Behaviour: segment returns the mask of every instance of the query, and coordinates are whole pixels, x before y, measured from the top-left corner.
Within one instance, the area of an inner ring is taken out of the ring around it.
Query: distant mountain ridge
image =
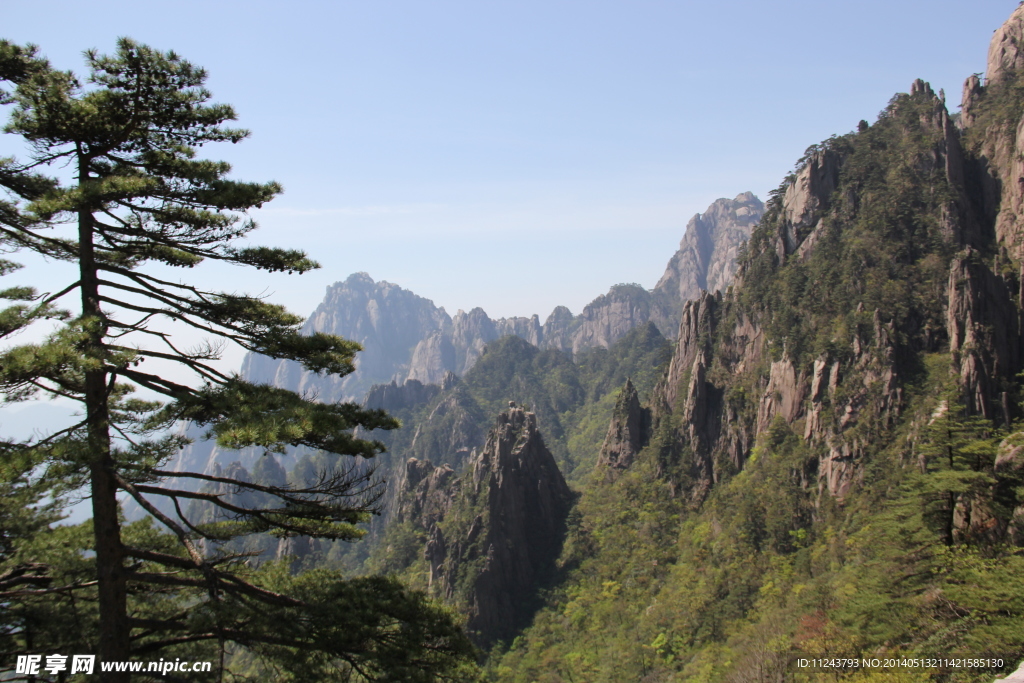
[[[512,334],[537,347],[577,354],[591,348],[608,348],[635,329],[651,321],[666,338],[676,338],[685,302],[707,288],[727,288],[736,272],[735,256],[764,212],[764,204],[749,191],[731,199],[718,199],[703,213],[691,217],[680,245],[655,288],[651,292],[636,284],[617,284],[574,316],[567,307],[557,306],[542,324],[538,316],[491,319],[481,307],[450,316],[441,306],[393,283],[373,280],[367,273],[357,273],[327,288],[326,295],[305,323],[303,332],[325,331],[360,343],[365,349],[356,356],[356,371],[344,377],[315,375],[304,370],[299,364],[249,353],[239,371],[244,379],[318,396],[321,401],[364,401],[373,386],[414,380],[425,385],[445,385],[447,375],[463,376],[477,361],[487,345]],[[169,467],[175,471],[212,472],[216,465],[225,467],[235,460],[250,469],[260,457],[260,450],[232,451],[201,439],[202,429],[189,427],[187,433],[194,440]],[[287,470],[295,460],[295,452],[281,458]]]
[[[727,289],[736,271],[736,254],[765,209],[761,201],[748,191],[732,199],[718,199],[706,211],[691,218],[679,247],[655,288],[649,292],[639,285],[616,285],[587,305],[578,316],[563,306],[557,306],[542,324],[538,316],[491,319],[481,307],[451,315],[427,299],[386,281],[375,282],[367,273],[356,273],[328,288],[326,296],[308,320],[303,330],[334,333],[362,344],[364,349],[357,358],[357,371],[343,378],[325,378],[305,372],[298,364],[250,354],[244,360],[241,373],[249,381],[269,383],[296,391],[315,391],[324,401],[362,400],[372,385],[414,379],[426,384],[440,384],[448,371],[460,376],[473,366],[487,344],[507,335],[516,335],[541,348],[552,348],[575,354],[593,347],[609,347],[629,331],[651,320],[666,337],[675,338],[684,302],[697,297],[702,289]]]

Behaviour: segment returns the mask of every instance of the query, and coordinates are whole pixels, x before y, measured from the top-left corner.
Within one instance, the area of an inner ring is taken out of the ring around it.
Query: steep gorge
[[[558,308],[543,326],[536,316],[495,322],[479,309],[446,320],[409,293],[393,295],[422,310],[424,338],[409,344],[411,361],[392,364],[394,381],[369,390],[368,403],[401,414],[408,430],[389,437],[391,466],[405,472],[368,568],[396,572],[462,609],[479,644],[492,647],[487,675],[497,681],[825,680],[793,673],[792,653],[997,656],[1011,666],[1024,655],[1024,554],[1024,433],[1021,429],[1022,307],[1024,300],[1024,70],[1022,7],[993,38],[986,81],[968,78],[958,118],[923,80],[894,97],[876,121],[811,147],[759,213],[734,200],[697,217],[655,291],[618,286],[577,316]],[[726,217],[738,226],[754,226],[746,247],[715,258],[701,223]],[[659,328],[673,324],[673,349],[659,380],[637,390],[635,372],[660,367]],[[913,680],[990,682],[998,667],[983,670],[910,672]],[[509,398],[535,407],[504,412],[486,438],[484,425]],[[601,365],[611,357],[635,361],[622,377]],[[729,258],[737,262],[733,287],[702,292],[729,277]],[[370,296],[366,321],[382,320]],[[623,390],[616,396],[606,385],[613,373]],[[843,680],[879,680],[860,670]],[[355,275],[351,285],[380,286]],[[661,294],[680,302],[673,314]],[[567,479],[580,490],[574,506]],[[603,417],[599,430],[582,424]],[[682,274],[704,272],[699,283]]]

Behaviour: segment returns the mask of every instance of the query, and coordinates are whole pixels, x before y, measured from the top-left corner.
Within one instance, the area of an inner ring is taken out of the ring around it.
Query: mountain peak
[[[1024,5],[1019,5],[1003,25],[994,32],[987,55],[986,74],[986,84],[996,83],[1024,66],[1024,9]]]
[[[675,316],[662,332],[669,336],[674,336],[679,323],[679,313],[684,302],[698,298],[702,289],[711,292],[726,289],[732,282],[737,271],[736,259],[740,246],[748,239],[752,229],[759,221],[764,211],[764,205],[752,192],[739,193],[734,199],[721,198],[712,203],[703,214],[695,214],[690,220],[677,252],[669,262],[663,275],[652,291],[658,300],[670,300],[677,302]]]

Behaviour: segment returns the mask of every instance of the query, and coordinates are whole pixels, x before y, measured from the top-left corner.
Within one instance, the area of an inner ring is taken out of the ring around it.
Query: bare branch
[[[140,506],[159,520],[176,535],[194,561],[197,568],[202,568],[205,564],[204,559],[194,545],[186,532],[176,523],[145,499],[134,485],[115,472],[114,477],[120,487],[127,492],[138,502]]]

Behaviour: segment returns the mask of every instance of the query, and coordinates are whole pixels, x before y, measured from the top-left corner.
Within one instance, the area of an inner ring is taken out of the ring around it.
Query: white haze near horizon
[[[202,155],[232,162],[239,180],[279,180],[287,191],[254,215],[261,225],[252,242],[305,249],[324,266],[299,278],[214,265],[183,272],[191,280],[212,288],[263,294],[305,316],[316,307],[328,286],[360,270],[429,298],[449,312],[481,306],[492,317],[538,314],[543,319],[560,303],[575,312],[619,281],[655,285],[690,219],[716,199],[751,190],[764,201],[808,145],[855,128],[860,118],[872,121],[892,95],[920,77],[945,90],[950,111],[955,111],[964,77],[984,69],[988,38],[1017,5],[1011,0],[830,3],[812,2],[499,2],[297,2],[142,3],[5,0],[0,38],[38,45],[57,67],[84,73],[81,51],[93,47],[108,53],[123,34],[161,49],[171,49],[207,69],[214,100],[233,104],[253,137],[239,145],[210,146]],[[69,268],[25,257],[26,269],[9,280],[50,289]],[[30,425],[24,407],[0,409],[0,424]],[[0,136],[0,156],[25,152],[14,136]],[[227,347],[222,366],[237,370],[243,351]]]

